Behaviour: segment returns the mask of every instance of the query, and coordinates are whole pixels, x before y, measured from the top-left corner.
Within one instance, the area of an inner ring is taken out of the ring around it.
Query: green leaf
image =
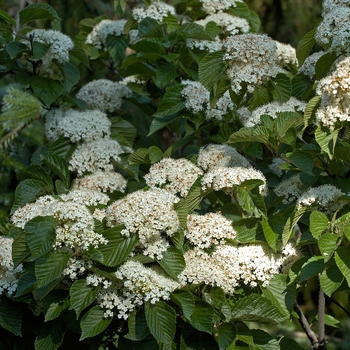
[[[279,342],[280,348],[280,349],[287,350],[305,350],[305,348],[301,347],[296,341],[290,338],[284,337],[282,337]]]
[[[88,286],[87,287],[86,280],[82,279],[83,280],[78,280],[73,283],[71,287],[69,292],[71,305],[70,309],[74,309],[77,319],[79,318],[81,312],[86,308],[91,305],[100,289],[100,287]]]
[[[325,257],[325,261],[332,257],[334,251],[337,247],[339,239],[339,238],[336,234],[332,233],[324,233],[318,240],[318,244],[321,254]]]
[[[230,143],[252,142],[257,141],[268,145],[276,143],[276,141],[271,131],[267,127],[263,126],[257,126],[255,127],[243,127],[238,131],[231,134],[227,143],[232,144]]]
[[[348,284],[349,287],[350,285],[350,248],[348,247],[338,247],[338,248],[335,253],[335,261],[337,266],[342,274],[345,278]]]
[[[174,204],[174,208],[177,213],[180,223],[184,229],[185,228],[187,227],[187,217],[189,213],[188,203],[187,203],[186,199],[182,198],[181,197],[180,201]]]
[[[149,146],[149,157],[152,165],[153,164],[159,162],[163,157],[163,153],[159,148],[155,146],[151,146],[150,148]]]
[[[71,143],[69,139],[61,137],[60,137],[51,144],[50,143],[48,154],[50,156],[58,156],[63,158],[67,160],[72,154],[76,146]],[[46,155],[45,158],[47,157]]]
[[[307,280],[312,277],[324,270],[325,266],[325,262],[323,257],[321,256],[311,256],[313,257],[309,258],[307,262],[305,262],[301,268],[300,275],[300,280],[301,282]]]
[[[68,252],[53,252],[46,256],[38,258],[35,262],[35,273],[37,280],[38,288],[43,287],[47,285],[60,277],[67,265],[70,255]]]
[[[344,279],[343,275],[342,274],[336,265],[332,265],[324,270],[321,275],[320,278],[320,284],[325,294],[330,297],[337,289],[342,283]]]
[[[113,319],[112,317],[106,318],[104,316],[104,310],[99,307],[100,306],[95,306],[86,312],[83,316],[80,324],[82,332],[81,336],[79,340],[81,341],[87,338],[96,336],[102,332],[106,329]]]
[[[305,34],[303,38],[299,41],[296,51],[298,61],[300,67],[308,56],[312,48],[316,42],[314,37],[316,30],[316,25],[312,30]]]
[[[302,171],[308,174],[313,175],[314,162],[313,158],[311,154],[305,151],[298,151],[300,150],[289,153],[286,154],[289,160],[291,160],[295,165],[298,168]]]
[[[45,322],[53,320],[60,316],[65,310],[67,310],[70,305],[70,299],[66,296],[66,292],[61,290],[54,290],[46,296],[42,301],[42,303],[45,315]]]
[[[120,144],[127,146],[132,147],[134,143],[134,141],[137,135],[137,132],[135,128],[132,124],[125,120],[120,117],[111,117],[110,120],[112,124],[111,127],[111,137],[112,139],[116,139]]]
[[[32,21],[37,20],[57,20],[61,21],[57,13],[54,8],[47,4],[39,4],[35,3],[37,4],[32,4],[26,7],[21,11],[19,13],[20,22],[21,26]]]
[[[57,155],[49,155],[51,154],[47,155],[43,161],[45,165],[47,165],[54,173],[58,175],[64,184],[66,188],[70,188],[70,174],[66,160],[64,158]]]
[[[14,302],[3,296],[0,303],[0,326],[10,332],[17,336],[22,336],[21,330],[22,326],[22,314],[19,307],[17,303]]]
[[[309,77],[301,73],[295,75],[292,79],[292,96],[296,97],[298,99],[303,100],[307,99],[309,92],[310,94],[310,89],[312,86],[312,82]]]
[[[232,344],[236,337],[236,328],[234,324],[228,323],[222,323],[216,330],[214,333],[214,336],[218,343],[220,349],[226,349]]]
[[[25,224],[24,230],[26,234],[27,242],[29,248],[33,259],[40,257],[52,250],[55,242],[56,236],[56,228],[57,224],[55,219],[49,216],[44,217],[39,216],[32,219]]]
[[[49,48],[49,45],[46,45],[36,41],[31,42],[33,54],[30,58],[30,61],[34,61],[35,62],[39,61],[44,57],[47,52]]]
[[[303,118],[299,113],[293,112],[283,112],[278,114],[278,116],[275,121],[277,133],[281,140],[282,142],[284,137],[288,130],[297,128],[298,127],[303,124]]]
[[[22,56],[24,52],[28,52],[28,47],[24,44],[17,41],[13,41],[5,45],[6,52],[8,53],[10,59],[13,60]]]
[[[320,104],[321,97],[319,96],[315,96],[309,100],[305,109],[304,116],[304,129],[309,125],[314,115]]]
[[[343,329],[343,327],[341,323],[334,317],[328,314],[325,314],[324,317],[324,321],[325,325],[336,328]],[[318,315],[316,315],[315,319],[318,321]]]
[[[190,212],[196,208],[200,203],[205,195],[206,195],[210,192],[203,192],[201,188],[201,177],[199,177],[192,185],[185,199],[187,204],[188,212]]]
[[[165,88],[169,83],[173,82],[175,78],[179,76],[179,73],[176,66],[172,63],[169,62],[165,60],[159,60],[156,64],[156,85],[161,88]]]
[[[76,44],[69,52],[71,57],[75,58],[77,60],[83,64],[83,65],[89,69],[90,69],[90,63],[88,55],[85,52],[80,46],[76,46]]]
[[[80,74],[79,70],[76,66],[71,63],[67,62],[63,63],[61,63],[60,66],[61,71],[64,78],[64,91],[66,92],[70,92],[74,85],[78,83],[80,79]]]
[[[196,301],[195,306],[191,316],[189,320],[189,322],[193,327],[202,332],[206,332],[207,333],[212,334],[213,328],[213,324],[214,310],[209,304],[202,301]]]
[[[39,329],[38,334],[35,340],[34,347],[35,345],[35,350],[55,350],[59,348],[63,341],[65,331],[65,327],[62,319],[58,319],[43,323]]]
[[[125,51],[128,45],[128,42],[126,36],[124,35],[117,36],[112,34],[108,34],[106,38],[105,42],[111,57],[116,65],[122,60],[125,55]]]
[[[327,228],[329,224],[329,220],[327,216],[323,213],[318,211],[313,211],[310,216],[310,231],[315,238],[318,239],[321,235]]]
[[[315,67],[315,71],[316,79],[319,80],[327,76],[331,67],[336,59],[339,57],[336,53],[326,53],[320,57],[316,63]]]
[[[286,102],[290,99],[292,90],[292,84],[290,79],[286,74],[280,73],[276,75],[276,77],[272,79],[273,84],[275,88],[275,92],[277,93],[278,99],[281,103]]]
[[[262,226],[265,238],[270,247],[276,252],[279,246],[279,234],[275,233],[270,226],[268,221],[266,218],[262,218]]]
[[[329,158],[332,159],[333,157],[334,149],[336,144],[337,138],[339,131],[339,129],[330,130],[328,127],[320,126],[318,126],[315,132],[315,139],[318,144],[324,152],[328,154]]]
[[[12,259],[15,267],[16,266],[17,266],[30,256],[30,251],[27,244],[26,237],[24,231],[17,227],[13,229],[20,231],[19,232],[19,233],[14,240],[12,246]]]
[[[218,52],[208,53],[200,62],[198,71],[199,79],[200,83],[209,90],[212,90],[215,84],[219,80],[223,73],[224,69],[224,65],[223,58],[224,54],[223,50]]]
[[[161,300],[156,303],[152,305],[149,301],[145,303],[145,313],[147,324],[151,334],[156,338],[158,342],[163,342],[167,343],[172,341],[175,335],[176,327],[176,314],[174,309]]]
[[[117,226],[119,227],[114,227],[105,231],[104,234],[105,238],[108,240],[108,244],[99,246],[99,252],[103,255],[103,259],[104,260],[100,261],[103,265],[113,267],[118,265],[124,262],[124,261],[131,252],[137,243],[138,239],[137,235],[132,235],[129,237],[122,236],[120,232],[125,226]]]
[[[170,294],[170,299],[179,306],[182,311],[185,318],[190,319],[195,307],[195,299],[193,295],[189,292],[188,291],[179,289]]]
[[[14,26],[16,26],[16,21],[6,12],[0,9],[0,22],[3,22],[8,23]]]
[[[235,320],[250,321],[261,322],[265,323],[274,324],[282,322],[286,319],[286,316],[280,312],[278,308],[275,307],[271,301],[257,294],[252,294],[247,297],[240,299],[236,302],[232,308],[232,319]]]
[[[186,108],[185,107],[185,106],[183,98],[181,93],[184,87],[180,84],[177,84],[167,89],[163,98],[158,108],[156,113],[152,116],[156,118],[161,118],[172,115],[181,111]]]
[[[50,107],[53,102],[64,92],[64,86],[61,82],[52,79],[36,75],[31,82],[31,86],[36,96],[42,100],[46,107]]]
[[[31,179],[27,179],[21,182],[20,182],[15,191],[15,198],[11,213],[28,203],[32,202],[40,196],[52,193],[52,188],[43,182],[39,180]]]
[[[27,264],[26,263],[24,272],[22,272],[19,278],[16,291],[15,298],[19,297],[31,292],[34,288],[35,282],[36,284],[36,279],[34,270],[34,266],[32,263],[31,265]]]
[[[183,24],[182,24],[178,30],[185,38],[188,38],[200,40],[212,40],[212,37],[205,32],[203,26],[200,25],[194,22],[187,22]]]
[[[30,166],[25,169],[25,170],[20,172],[17,174],[17,178],[19,181],[23,181],[27,179],[34,179],[39,180],[43,182],[52,187],[53,187],[52,180],[43,167],[39,165],[30,165]]]
[[[128,328],[129,332],[125,335],[125,338],[136,341],[144,340],[143,339],[150,335],[149,329],[148,328],[146,319],[145,314],[143,310],[135,310],[133,311],[132,311],[128,318]]]
[[[177,279],[178,275],[182,272],[185,267],[185,261],[183,255],[180,250],[173,247],[169,247],[167,251],[163,254],[163,258],[159,261],[158,262],[159,264],[172,278]]]
[[[145,148],[139,148],[128,157],[128,160],[129,164],[151,164],[151,160],[149,158],[149,149]]]

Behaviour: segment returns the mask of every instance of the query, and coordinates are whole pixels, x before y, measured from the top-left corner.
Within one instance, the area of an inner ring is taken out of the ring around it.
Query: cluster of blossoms
[[[152,188],[157,187],[163,188],[170,192],[170,193],[178,195],[182,197],[186,197],[189,190],[197,178],[203,174],[203,171],[194,164],[188,160],[183,158],[179,159],[165,158],[159,162],[152,165],[148,173],[144,177],[147,185]]]
[[[63,275],[73,281],[77,280],[80,276],[84,275],[89,268],[93,267],[93,262],[90,260],[82,259],[78,259],[74,257],[71,257],[68,261],[67,265],[63,272]]]
[[[225,293],[232,295],[235,291],[242,283],[252,288],[256,287],[260,282],[262,286],[267,286],[271,278],[283,270],[285,266],[289,266],[300,257],[300,253],[291,245],[281,253],[276,253],[266,245],[255,244],[241,246],[223,245],[218,245],[211,254],[197,248],[187,251],[185,255],[186,266],[179,278],[181,284],[191,283],[196,284],[204,283],[208,285],[221,287]]]
[[[292,66],[298,66],[298,61],[296,56],[296,52],[295,48],[288,44],[281,43],[277,41],[276,42],[276,56],[280,66],[286,68],[287,68],[291,65]]]
[[[203,10],[209,14],[215,14],[213,13],[221,12],[227,10],[231,8],[234,8],[238,5],[236,4],[244,1],[240,0],[227,0],[219,1],[203,0],[199,0],[201,1]]]
[[[45,45],[50,46],[48,50],[42,58],[40,68],[38,73],[45,75],[55,75],[60,74],[59,69],[52,62],[64,63],[69,61],[69,51],[73,49],[74,44],[71,38],[64,34],[58,31],[54,30],[38,29],[34,29],[26,34],[27,39],[22,42],[29,47],[28,48],[32,49],[31,45],[32,42],[36,42]],[[32,69],[31,65],[27,65],[30,71]]]
[[[0,236],[0,295],[5,292],[9,295],[13,295],[13,294],[17,289],[18,282],[18,278],[23,269],[22,263],[15,268],[12,259],[12,247],[13,239],[9,237],[4,236]]]
[[[168,300],[171,292],[180,287],[179,283],[164,276],[136,261],[129,260],[117,269],[115,276],[122,281],[119,283],[113,283],[100,291],[97,297],[97,302],[101,308],[105,309],[105,317],[112,317],[115,311],[118,318],[128,319],[130,312],[131,312],[148,301],[153,304],[160,300]]]
[[[297,200],[297,208],[300,209],[304,207],[312,207],[313,210],[323,211],[327,213],[332,213],[340,209],[344,206],[345,202],[339,198],[346,195],[339,189],[333,185],[326,184],[316,187],[311,187],[300,196]]]
[[[273,190],[277,196],[282,197],[284,197],[282,201],[284,204],[293,203],[300,197],[305,190],[305,186],[303,184],[300,179],[300,175],[296,174],[285,180],[284,180],[278,185]]]
[[[141,22],[144,18],[149,17],[158,21],[162,23],[163,19],[169,15],[171,15],[175,16],[176,12],[174,7],[161,1],[157,0],[154,0],[149,6],[145,7],[137,7],[132,10],[132,16],[137,22]]]
[[[98,109],[103,112],[108,113],[112,113],[121,108],[124,98],[131,97],[132,93],[125,83],[121,82],[114,82],[107,79],[98,79],[90,82],[83,86],[77,94],[76,97],[82,100],[86,103],[87,108],[92,109]]]
[[[338,122],[346,122],[350,121],[350,57],[346,57],[337,62],[332,73],[319,81],[317,86],[316,93],[321,96],[321,101],[319,109],[316,112],[316,122],[322,125],[334,128]]]
[[[56,219],[57,223],[56,232],[56,239],[54,245],[55,249],[60,248],[80,249],[85,250],[92,246],[96,248],[101,244],[107,244],[108,242],[103,235],[99,234],[94,231],[94,220],[92,215],[86,205],[80,203],[82,199],[76,194],[63,196],[62,201],[51,196],[42,196],[33,203],[29,203],[15,211],[11,218],[12,221],[15,226],[24,229],[27,222],[36,217],[41,216],[51,216]],[[98,204],[97,198],[89,200],[95,205]],[[92,197],[96,194],[92,192]],[[86,196],[83,200],[87,201]]]
[[[278,176],[281,176],[283,173],[282,168],[281,170],[280,166],[286,163],[283,159],[279,158],[274,158],[272,161],[272,163],[268,165],[269,169]]]
[[[317,52],[316,52],[307,57],[301,66],[299,67],[298,72],[299,72],[310,78],[311,80],[315,78],[315,69],[317,61],[326,53],[323,51],[319,51]]]
[[[304,112],[306,105],[306,103],[295,98],[296,97],[291,97],[287,102],[281,103],[278,101],[274,101],[257,108],[251,112],[245,107],[243,107],[237,110],[238,115],[243,125],[247,127],[252,127],[261,124],[260,116],[264,115],[268,115],[275,119],[277,118],[279,113],[284,112]]]
[[[272,39],[265,35],[255,34],[241,34],[232,37],[228,37],[224,42],[225,53],[223,59],[228,68],[226,72],[228,77],[231,81],[231,86],[233,91],[238,94],[242,89],[243,85],[246,85],[249,92],[253,92],[256,85],[261,85],[267,82],[279,73],[284,72],[284,69],[278,64],[280,63],[276,55],[277,47],[276,42]]]
[[[210,104],[210,93],[200,82],[187,80],[183,80],[181,84],[185,86],[181,93],[185,100],[185,107],[190,111],[195,114],[197,114],[201,112],[205,114],[207,120],[214,118],[220,121],[228,112],[233,110],[235,106],[230,97],[227,91],[216,103],[211,109]]]
[[[164,189],[154,188],[147,191],[140,190],[129,194],[123,198],[110,204],[106,209],[106,213],[107,225],[111,227],[122,224],[126,226],[121,232],[122,235],[129,236],[137,233],[139,238],[139,246],[143,254],[160,260],[170,244],[165,237],[170,237],[178,230],[180,223],[176,212],[173,205],[179,201],[178,197]]]

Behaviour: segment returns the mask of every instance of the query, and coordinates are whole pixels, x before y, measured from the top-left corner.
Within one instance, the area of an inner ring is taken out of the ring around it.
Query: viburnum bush
[[[6,167],[15,151],[25,159],[17,169],[18,182],[9,216],[0,219],[0,349],[164,349],[234,349],[299,350],[304,346],[292,333],[284,332],[281,325],[299,324],[312,349],[326,349],[330,334],[328,326],[339,325],[328,305],[330,300],[345,309],[333,294],[341,291],[346,295],[350,290],[350,131],[350,1],[324,0],[322,19],[300,42],[296,50],[259,32],[259,19],[242,0],[181,0],[168,3],[148,0],[142,5],[115,1],[116,20],[103,16],[81,20],[77,37],[71,38],[57,30],[60,20],[56,11],[48,4],[32,4],[20,11],[17,21],[0,9],[0,76],[5,83],[0,120],[1,159]],[[300,304],[301,294],[312,290],[318,294],[312,318]],[[338,349],[345,349],[346,344],[338,336]]]

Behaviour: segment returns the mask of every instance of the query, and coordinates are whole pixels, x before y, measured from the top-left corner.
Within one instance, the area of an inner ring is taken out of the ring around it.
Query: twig
[[[320,286],[319,292],[318,309],[318,340],[319,342],[317,350],[326,350],[325,329],[324,314],[325,316],[325,295],[323,290]]]

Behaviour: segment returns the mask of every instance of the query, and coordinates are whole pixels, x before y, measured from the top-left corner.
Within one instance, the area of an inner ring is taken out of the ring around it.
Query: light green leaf
[[[184,100],[181,93],[184,87],[183,85],[177,84],[167,89],[163,98],[156,112],[153,117],[157,118],[161,118],[166,117],[172,115],[181,111],[185,108]]]
[[[326,230],[329,224],[329,220],[327,216],[323,213],[319,211],[313,211],[310,216],[310,231],[312,234],[316,239],[320,237],[322,233]]]
[[[330,130],[330,128],[321,126],[318,126],[315,132],[315,139],[318,144],[324,152],[328,154],[329,158],[332,159],[339,131],[341,131],[338,129]]]
[[[217,52],[209,53],[200,61],[198,72],[199,78],[200,83],[209,90],[212,90],[215,84],[221,77],[223,73],[224,69],[224,64],[223,59],[224,53],[222,50]]]
[[[149,146],[149,157],[152,165],[153,164],[159,162],[163,157],[163,153],[159,148],[155,146],[151,146],[150,148]]]
[[[114,7],[117,13],[121,16],[124,14],[125,9],[126,5],[126,1],[124,0],[114,0]]]
[[[37,75],[33,79],[31,82],[31,86],[36,96],[42,100],[46,107],[50,107],[53,102],[64,92],[64,86],[61,82],[52,79]]]
[[[179,306],[182,311],[185,318],[190,319],[195,307],[195,299],[193,295],[189,292],[188,291],[179,289],[170,294],[170,299]]]
[[[310,124],[312,119],[314,116],[316,111],[319,107],[321,98],[320,96],[313,96],[309,101],[306,106],[304,114],[304,129]]]
[[[148,328],[146,319],[145,314],[143,310],[133,310],[129,316],[128,321],[128,328],[129,332],[125,335],[125,338],[136,341],[144,340],[143,339],[150,335],[149,329]]]
[[[43,20],[41,19],[50,20],[61,20],[58,15],[54,8],[47,4],[41,4],[35,3],[37,4],[32,4],[26,7],[21,11],[19,13],[20,20],[20,24],[23,26],[25,24],[30,22],[34,20]]]
[[[209,193],[207,192],[203,192],[201,188],[201,177],[199,177],[192,185],[185,199],[187,204],[188,211],[190,212],[196,208],[200,203],[204,197]]]
[[[301,266],[300,277],[300,281],[304,281],[316,275],[322,271],[323,271],[326,265],[325,264],[324,258],[321,256],[313,256],[308,259],[308,261]]]
[[[158,342],[163,342],[167,343],[172,341],[175,335],[176,327],[176,314],[174,309],[161,300],[156,303],[152,305],[149,301],[145,303],[145,313],[147,324],[151,334],[156,338]]]
[[[325,261],[329,260],[332,256],[334,251],[337,247],[339,238],[336,234],[332,233],[324,233],[318,240],[318,244],[321,254],[325,257]]]
[[[17,336],[22,336],[21,330],[22,326],[22,314],[18,305],[18,304],[2,296],[0,306],[0,326],[5,329]]]
[[[47,285],[60,277],[67,265],[70,255],[68,252],[53,252],[46,256],[38,258],[35,262],[35,273],[37,280],[38,285],[37,286],[38,288],[43,287]]]
[[[66,298],[66,293],[61,291],[62,290],[54,290],[46,296],[43,300],[42,303],[45,315],[45,322],[53,320],[60,316],[65,310],[67,310],[70,305],[70,300],[67,296]]]
[[[261,23],[259,15],[255,12],[251,10],[250,11],[250,16],[248,20],[248,21],[250,25],[250,29],[252,33],[258,33],[261,25]],[[239,4],[243,4],[241,3],[237,3],[237,5]]]
[[[78,280],[73,283],[71,287],[69,292],[71,305],[70,309],[74,309],[77,319],[79,318],[81,312],[86,308],[91,305],[100,289],[100,287],[88,286],[87,287],[86,280],[82,279],[83,280]]]
[[[336,328],[343,329],[343,327],[341,323],[334,317],[328,314],[325,314],[324,317],[324,321],[325,325]],[[316,315],[315,319],[318,321],[318,315]]]
[[[339,56],[335,53],[326,53],[320,57],[316,63],[315,67],[315,71],[316,79],[319,80],[327,76],[331,67],[334,62],[338,57]]]
[[[275,123],[276,123],[276,130],[278,135],[281,139],[283,142],[283,138],[288,130],[292,128],[294,129],[298,127],[303,124],[303,118],[299,113],[293,112],[281,112],[283,113],[279,113]]]
[[[346,239],[350,240],[350,213],[346,213],[338,218],[335,222],[335,226],[338,230],[339,234],[343,234],[348,238]]]
[[[180,201],[174,204],[174,208],[177,213],[180,223],[184,229],[185,228],[187,227],[187,217],[189,213],[188,203],[187,203],[186,199],[182,198],[181,197]]]
[[[275,92],[276,92],[278,97],[278,101],[282,103],[287,101],[290,99],[292,90],[292,86],[290,78],[285,74],[281,73],[278,73],[276,77],[272,79],[273,84],[275,88]]]
[[[24,231],[22,229],[15,227],[17,228],[12,228],[10,232],[14,230],[19,231],[14,240],[12,244],[12,259],[15,267],[16,266],[17,266],[30,256],[30,251],[28,246],[27,243]]]
[[[163,254],[163,258],[159,261],[158,262],[159,264],[172,278],[177,279],[178,275],[182,272],[185,267],[185,261],[183,255],[180,250],[177,249],[173,247],[169,247],[167,251]]]
[[[294,236],[294,228],[297,223],[302,216],[304,215],[308,208],[304,207],[299,210],[295,210],[288,218],[284,227],[282,234],[282,245],[285,246],[293,234]]]
[[[342,283],[344,279],[344,278],[342,274],[336,265],[332,265],[322,272],[321,276],[320,277],[320,283],[323,290],[326,295],[330,297],[337,289]]]
[[[270,247],[276,252],[279,245],[279,234],[275,233],[270,226],[268,221],[266,218],[262,218],[262,226],[265,238]]]
[[[83,316],[80,324],[82,332],[81,336],[79,340],[81,341],[87,338],[94,337],[102,332],[106,329],[113,319],[112,317],[104,318],[104,310],[99,307],[100,306],[95,306],[86,312]]]
[[[348,284],[349,287],[350,285],[350,248],[348,247],[338,247],[338,248],[335,253],[335,261],[338,268],[345,278]]]
[[[311,154],[305,151],[298,151],[300,150],[285,154],[288,158],[290,160],[294,163],[297,168],[306,173],[312,175],[314,175],[312,171],[314,167],[314,162],[313,158]]]
[[[26,234],[27,242],[29,248],[33,259],[40,257],[52,250],[56,239],[56,221],[53,217],[47,216],[45,217],[39,216],[32,219],[25,224],[24,230]]]
[[[232,308],[232,319],[235,320],[250,321],[261,322],[265,323],[274,324],[282,322],[286,319],[286,316],[280,312],[278,308],[275,307],[271,301],[257,294],[252,294],[247,297],[240,299],[236,302]]]
[[[66,160],[64,158],[57,155],[49,155],[51,154],[47,155],[43,161],[45,165],[47,165],[54,173],[58,175],[64,184],[66,188],[70,188],[70,174]]]
[[[314,37],[316,30],[316,25],[312,30],[305,34],[303,38],[299,41],[296,52],[297,57],[299,65],[300,67],[308,56],[310,54],[309,53],[316,42]]]
[[[202,301],[196,301],[195,306],[191,316],[189,320],[189,322],[193,327],[202,332],[206,332],[207,333],[212,334],[213,328],[213,324],[214,310],[209,304]]]
[[[24,205],[33,201],[42,195],[51,194],[52,192],[52,188],[43,182],[39,180],[31,179],[27,179],[21,182],[20,182],[15,191],[15,198],[13,206],[11,212],[12,214],[16,210]]]
[[[113,267],[123,263],[126,258],[134,248],[138,241],[137,235],[132,235],[129,237],[122,236],[120,232],[125,226],[118,226],[106,230],[103,234],[108,241],[108,244],[104,245],[100,245],[98,249],[102,255],[104,260],[100,261],[103,265]]]

